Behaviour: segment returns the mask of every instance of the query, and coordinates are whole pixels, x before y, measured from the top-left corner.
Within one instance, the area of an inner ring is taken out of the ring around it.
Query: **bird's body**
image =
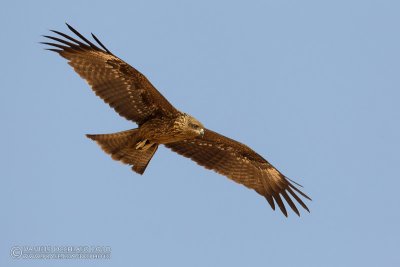
[[[142,175],[159,145],[164,145],[179,154],[192,159],[200,165],[213,170],[251,189],[264,196],[274,210],[275,202],[287,217],[287,212],[281,197],[283,197],[292,209],[299,215],[299,211],[291,198],[292,196],[304,209],[309,210],[296,192],[307,199],[311,199],[302,192],[286,177],[261,156],[245,145],[205,128],[200,122],[193,117],[178,110],[163,97],[147,79],[144,75],[114,55],[98,40],[96,36],[92,35],[101,48],[91,42],[67,24],[70,30],[76,34],[81,40],[75,39],[61,32],[52,31],[66,39],[50,36],[44,36],[59,43],[44,43],[56,47],[50,49],[67,59],[69,63],[80,76],[87,81],[95,93],[118,112],[122,116],[138,124],[138,128],[111,134],[86,135],[98,143],[105,152],[111,155],[113,159],[132,165],[132,170]]]
[[[146,122],[139,127],[139,135],[141,139],[146,140],[153,143],[160,144],[168,144],[203,135],[204,133],[204,126],[199,122],[191,116],[180,112],[174,116],[167,118],[158,118],[152,119]]]

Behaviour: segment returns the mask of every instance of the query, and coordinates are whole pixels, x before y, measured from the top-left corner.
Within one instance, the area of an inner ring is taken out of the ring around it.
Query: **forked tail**
[[[137,143],[143,141],[138,138],[138,129],[134,129],[110,134],[87,134],[86,136],[91,139],[97,142],[101,148],[115,160],[121,161],[126,164],[132,165],[132,170],[139,174],[143,174],[147,166],[158,147],[158,145],[156,144],[150,146],[146,146],[146,149],[137,148]]]

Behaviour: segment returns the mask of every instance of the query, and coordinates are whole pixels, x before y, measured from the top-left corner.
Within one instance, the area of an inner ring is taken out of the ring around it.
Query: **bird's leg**
[[[142,149],[145,145],[148,140],[146,139],[145,139],[141,141],[136,144],[136,149]]]
[[[155,144],[150,142],[148,143],[147,144],[143,146],[142,150],[147,150]]]
[[[152,143],[147,139],[145,139],[137,143],[135,148],[138,150],[146,150],[150,148],[152,145],[153,147],[153,143]]]

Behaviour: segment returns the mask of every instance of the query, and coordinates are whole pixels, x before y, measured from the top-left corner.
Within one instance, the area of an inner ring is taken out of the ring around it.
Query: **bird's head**
[[[204,126],[198,120],[191,116],[185,113],[175,121],[175,125],[180,128],[179,129],[184,136],[188,138],[202,137],[204,136],[205,130]]]

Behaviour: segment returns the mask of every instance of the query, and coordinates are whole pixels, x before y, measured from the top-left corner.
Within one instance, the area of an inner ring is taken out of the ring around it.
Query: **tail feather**
[[[133,129],[131,130],[109,134],[91,134],[85,135],[89,138],[97,142],[101,148],[115,160],[121,161],[126,164],[132,165],[132,170],[139,174],[143,174],[147,166],[159,145],[155,144],[145,150],[140,149],[136,149],[136,144],[140,141],[138,137],[138,129]]]

